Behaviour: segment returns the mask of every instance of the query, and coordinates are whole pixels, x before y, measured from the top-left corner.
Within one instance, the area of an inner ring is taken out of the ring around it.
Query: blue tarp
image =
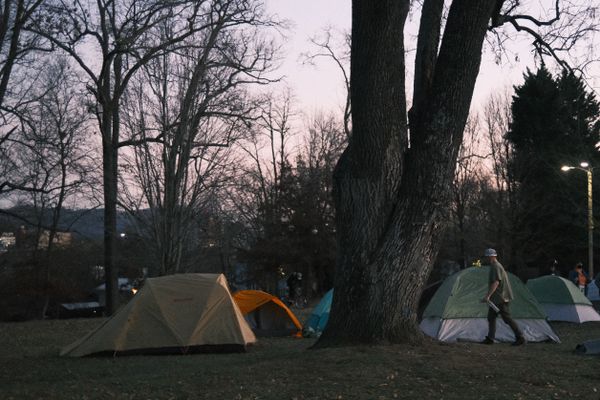
[[[319,336],[324,329],[327,324],[329,317],[333,295],[333,288],[324,295],[322,299],[319,303],[313,310],[305,326],[305,333],[310,336],[311,335],[315,335]]]

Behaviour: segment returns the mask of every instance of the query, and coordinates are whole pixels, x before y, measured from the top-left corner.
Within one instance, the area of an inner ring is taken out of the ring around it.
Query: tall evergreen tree
[[[518,207],[513,235],[517,238],[517,262],[520,267],[527,266],[543,267],[549,260],[558,259],[565,269],[578,259],[584,259],[586,247],[585,232],[586,224],[585,173],[565,175],[559,168],[563,165],[576,165],[585,160],[594,165],[600,165],[595,145],[600,139],[599,123],[599,105],[593,95],[587,92],[581,79],[571,73],[565,72],[555,79],[543,65],[537,72],[527,71],[523,85],[515,88],[512,106],[513,121],[506,138],[514,145],[514,154],[509,164],[518,184],[517,191]]]

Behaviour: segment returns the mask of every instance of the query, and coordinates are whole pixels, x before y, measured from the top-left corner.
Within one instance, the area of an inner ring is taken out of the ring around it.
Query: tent
[[[58,318],[82,318],[97,317],[102,316],[103,311],[104,307],[101,306],[99,302],[92,301],[88,302],[83,302],[61,303],[57,315]]]
[[[234,293],[233,297],[239,308],[254,332],[258,336],[285,336],[290,335],[301,336],[302,329],[302,325],[292,311],[278,298],[268,293],[258,290],[244,290]]]
[[[314,335],[319,336],[322,332],[327,324],[329,317],[330,310],[333,297],[333,288],[324,295],[322,299],[318,304],[313,310],[305,326],[305,335],[310,336]]]
[[[246,345],[256,341],[254,334],[244,319],[229,291],[226,279],[222,274],[179,274],[147,279],[144,285],[131,300],[95,330],[63,349],[61,355],[74,357],[100,353],[117,354],[180,353],[210,351],[243,351]]]
[[[592,280],[592,282],[588,284],[587,289],[587,297],[590,301],[595,302],[596,302],[600,301],[600,293],[596,280]]]
[[[591,321],[600,321],[600,315],[594,309],[590,300],[570,281],[564,278],[552,275],[548,275],[533,279],[527,280],[527,287],[536,298],[546,313],[549,321],[562,321],[580,323]]]
[[[423,313],[423,317],[420,327],[425,334],[445,342],[470,341],[481,342],[488,333],[488,323],[487,318],[488,306],[480,301],[487,294],[489,266],[484,267],[471,267],[460,271],[447,278],[433,297]],[[534,297],[520,280],[512,274],[508,274],[515,298],[511,303],[510,308],[511,314],[523,332],[526,340],[530,342],[535,342],[551,340],[559,343],[558,338],[547,322],[545,314]],[[498,317],[497,323],[496,341],[514,341],[515,337],[511,329]]]

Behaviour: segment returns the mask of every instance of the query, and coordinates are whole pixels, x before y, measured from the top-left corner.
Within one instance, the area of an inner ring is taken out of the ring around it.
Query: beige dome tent
[[[61,355],[74,357],[100,353],[119,354],[180,353],[208,351],[243,351],[246,345],[257,340],[231,295],[225,277],[221,274],[178,274],[156,278],[149,278],[135,296],[113,316],[92,332],[62,350]]]

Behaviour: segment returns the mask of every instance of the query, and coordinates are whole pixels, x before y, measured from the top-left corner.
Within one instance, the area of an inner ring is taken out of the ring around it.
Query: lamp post
[[[588,229],[588,256],[589,274],[591,279],[594,279],[593,252],[593,232],[594,228],[593,217],[592,184],[592,173],[593,167],[590,166],[588,162],[581,162],[580,167],[566,166],[562,166],[561,169],[563,171],[568,171],[572,169],[578,169],[586,172],[587,176],[587,194],[588,216],[588,221],[587,225]]]

